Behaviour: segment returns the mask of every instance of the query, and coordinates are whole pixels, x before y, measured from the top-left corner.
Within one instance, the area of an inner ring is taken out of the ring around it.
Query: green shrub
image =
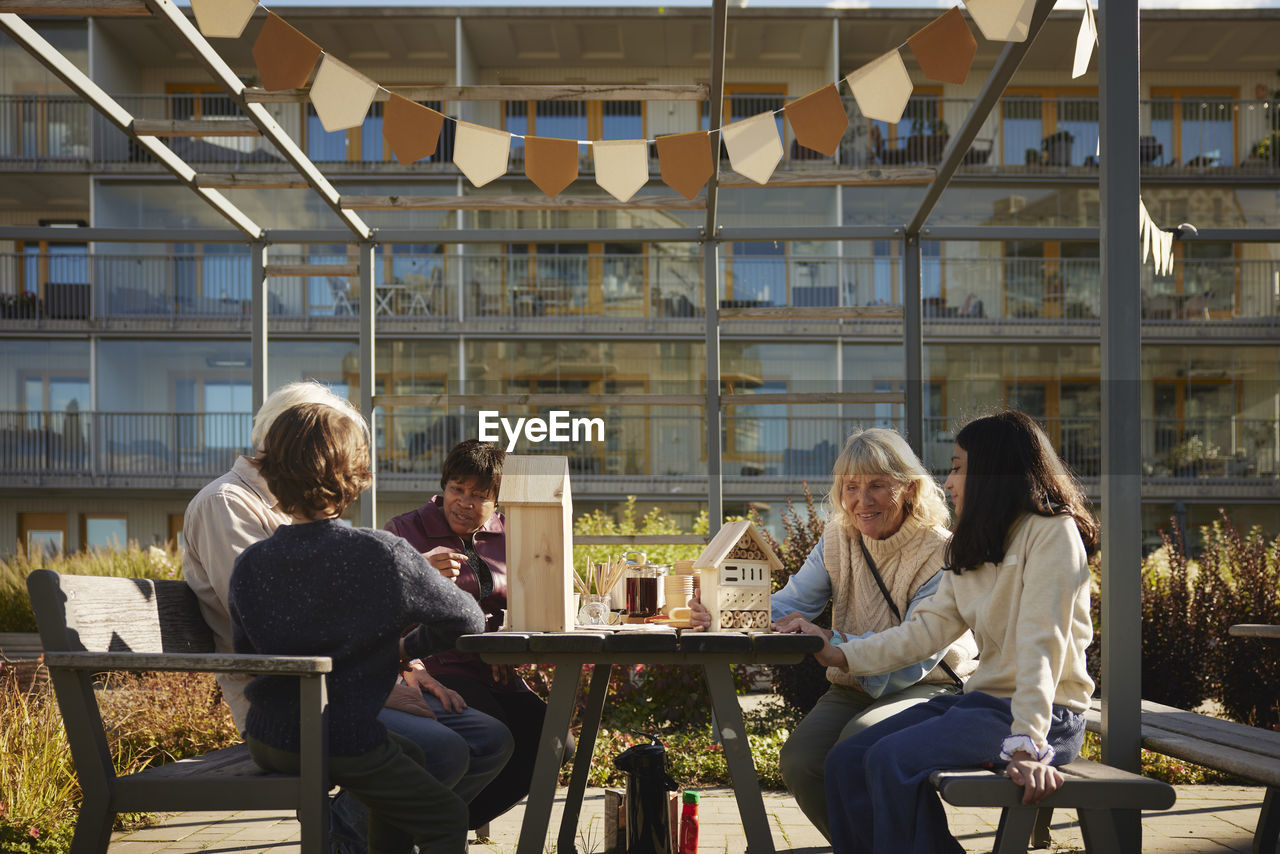
[[[26,589],[26,577],[34,569],[45,568],[64,574],[165,579],[181,578],[181,554],[174,546],[141,548],[136,542],[131,542],[125,550],[94,550],[48,557],[42,554],[28,555],[19,548],[18,552],[6,560],[0,561],[0,632],[33,632],[37,630]]]
[[[1203,550],[1199,558],[1199,619],[1204,627],[1203,656],[1207,664],[1208,691],[1230,717],[1252,725],[1272,729],[1280,728],[1280,652],[1274,640],[1229,637],[1228,626],[1240,623],[1280,624],[1280,537],[1269,541],[1257,527],[1242,535],[1223,513],[1221,520],[1202,528]]]
[[[1142,697],[1164,704],[1186,709],[1195,709],[1206,697],[1208,667],[1204,653],[1208,637],[1202,612],[1201,591],[1196,587],[1197,570],[1186,557],[1182,533],[1175,522],[1170,532],[1161,532],[1163,545],[1142,561]]]
[[[69,848],[80,799],[80,790],[53,691],[43,669],[0,664],[0,768],[0,850],[25,854],[60,854]],[[144,768],[221,748],[240,740],[212,675],[156,673],[138,675],[111,674],[104,679],[98,696],[109,749],[118,774],[136,773]],[[147,821],[149,817],[128,813],[118,818],[118,828]]]

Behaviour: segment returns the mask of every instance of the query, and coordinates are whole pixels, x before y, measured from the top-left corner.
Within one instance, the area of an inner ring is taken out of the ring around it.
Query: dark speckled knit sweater
[[[451,649],[459,635],[484,631],[484,616],[473,598],[444,579],[405,540],[383,531],[346,527],[336,520],[281,526],[271,537],[248,548],[237,558],[230,585],[229,606],[236,652],[289,655],[321,655],[333,658],[333,672],[328,676],[330,753],[347,757],[366,753],[387,738],[385,728],[376,719],[399,673],[399,640],[404,629],[418,622],[423,625],[406,638],[406,651],[416,658]],[[272,747],[295,752],[299,750],[297,678],[266,676],[255,679],[245,691],[252,705],[246,723],[247,734]]]

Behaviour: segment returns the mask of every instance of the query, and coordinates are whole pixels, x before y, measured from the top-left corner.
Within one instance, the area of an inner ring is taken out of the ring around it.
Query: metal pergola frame
[[[688,242],[703,245],[706,364],[706,392],[681,403],[706,407],[709,512],[714,524],[724,515],[720,453],[720,414],[729,401],[719,391],[719,321],[720,249],[725,242],[765,240],[901,240],[904,273],[903,304],[906,433],[918,454],[923,442],[921,240],[1100,239],[1102,279],[1101,346],[1102,359],[1103,671],[1103,759],[1110,765],[1138,771],[1140,736],[1140,477],[1115,461],[1138,458],[1141,318],[1138,283],[1141,263],[1137,232],[1140,179],[1138,155],[1139,115],[1138,0],[1099,0],[1101,227],[1015,227],[999,229],[966,226],[925,228],[926,223],[972,143],[1049,16],[1055,0],[1036,0],[1027,40],[1006,45],[963,124],[949,142],[934,177],[911,220],[898,226],[724,227],[718,223],[719,164],[706,188],[706,218],[703,227],[647,229],[462,229],[438,233],[441,243],[616,241],[623,232],[636,243]],[[252,295],[255,410],[266,395],[266,247],[272,244],[357,243],[360,286],[361,407],[373,424],[379,406],[396,403],[391,397],[373,395],[374,340],[373,255],[376,244],[423,242],[423,229],[371,228],[343,204],[336,190],[263,108],[246,97],[245,86],[171,0],[87,0],[77,4],[0,1],[0,8],[55,14],[139,14],[141,5],[165,22],[344,223],[347,229],[261,229],[213,190],[199,187],[195,171],[150,137],[138,135],[126,113],[52,48],[14,13],[0,14],[0,25],[126,133],[131,135],[239,229],[130,229],[89,227],[75,230],[0,226],[0,240],[174,242],[248,242],[253,249]],[[711,0],[710,128],[722,122],[727,20],[727,0]],[[1201,229],[1197,240],[1280,241],[1280,229]],[[362,503],[361,523],[374,524],[373,490]],[[1129,847],[1136,849],[1141,830],[1135,818]],[[532,403],[545,396],[527,395],[521,399]],[[841,393],[826,397],[840,403]]]

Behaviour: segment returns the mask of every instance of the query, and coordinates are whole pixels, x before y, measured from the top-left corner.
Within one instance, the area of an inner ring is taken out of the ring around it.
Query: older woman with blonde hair
[[[944,493],[899,433],[876,427],[852,433],[834,464],[829,499],[830,516],[822,537],[801,568],[771,600],[773,629],[784,633],[815,630],[811,622],[832,604],[832,628],[837,638],[861,637],[898,625],[936,590],[949,536],[945,524],[950,520]],[[828,667],[829,689],[795,729],[781,750],[781,772],[803,812],[824,835],[829,836],[824,767],[826,756],[835,744],[909,707],[944,693],[956,693],[975,665],[976,644],[966,634],[948,648],[892,672],[876,676],[853,676],[844,668]],[[709,625],[710,614],[696,600],[692,605],[697,626]]]

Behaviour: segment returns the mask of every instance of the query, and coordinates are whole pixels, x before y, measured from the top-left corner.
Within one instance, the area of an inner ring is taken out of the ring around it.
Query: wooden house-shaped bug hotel
[[[782,569],[781,561],[751,522],[742,520],[725,524],[693,564],[700,577],[701,600],[712,616],[710,630],[733,629],[768,629],[770,622],[770,601],[773,572]]]

